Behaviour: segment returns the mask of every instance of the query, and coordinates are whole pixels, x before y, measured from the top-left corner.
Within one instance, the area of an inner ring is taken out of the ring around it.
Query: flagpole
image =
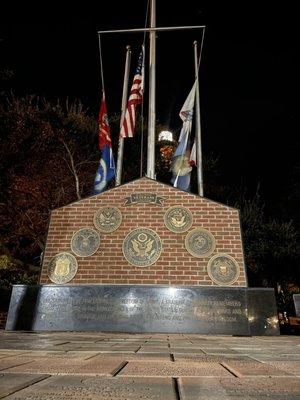
[[[126,56],[124,76],[123,89],[121,109],[120,129],[122,128],[124,116],[126,111],[126,108],[128,92],[129,71],[131,56],[131,51],[130,46],[126,46]],[[117,165],[116,174],[115,186],[119,186],[121,184],[122,178],[123,161],[124,147],[124,137],[119,137]]]
[[[198,70],[199,72],[198,50],[197,41],[194,41],[194,50],[195,72],[195,78],[197,79],[196,92],[196,111],[195,115],[196,119],[196,156],[197,174],[197,178],[198,194],[203,197],[203,181],[202,158],[202,154],[201,131],[200,108],[200,100]]]
[[[149,64],[149,97],[148,120],[148,134],[147,157],[147,176],[152,179],[155,179],[155,129],[156,111],[155,107],[156,85],[156,75],[155,71],[156,65],[156,31],[150,31]],[[150,27],[155,29],[156,25],[156,0],[151,0],[151,18]]]

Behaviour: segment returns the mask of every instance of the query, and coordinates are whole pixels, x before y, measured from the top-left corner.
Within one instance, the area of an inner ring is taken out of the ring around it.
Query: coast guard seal
[[[208,274],[212,280],[214,282],[219,285],[230,285],[237,281],[238,277],[239,277],[240,271],[237,261],[232,257],[227,254],[220,253],[213,256],[209,261],[207,266],[207,270]]]

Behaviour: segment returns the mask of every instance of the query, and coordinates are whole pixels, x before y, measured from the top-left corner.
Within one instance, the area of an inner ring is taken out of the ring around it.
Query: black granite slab
[[[113,331],[137,333],[151,332],[174,333],[193,333],[214,334],[249,335],[253,332],[260,332],[255,334],[274,334],[276,329],[270,328],[270,321],[277,316],[273,291],[268,289],[259,289],[257,293],[251,289],[243,287],[170,286],[156,285],[41,285],[37,286],[15,285],[13,288],[6,327],[7,330],[62,331]],[[253,321],[249,324],[247,312],[248,308],[258,321],[253,329]],[[256,296],[263,296],[262,304]]]
[[[254,336],[265,335],[278,335],[279,333],[278,317],[274,292],[274,289],[270,288],[248,288],[247,291],[248,316],[250,329],[250,334]]]

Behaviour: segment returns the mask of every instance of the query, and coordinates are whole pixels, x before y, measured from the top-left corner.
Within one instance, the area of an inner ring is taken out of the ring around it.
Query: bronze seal
[[[171,231],[175,233],[179,233],[187,231],[191,226],[193,222],[192,215],[190,211],[186,208],[181,206],[174,206],[169,208],[166,212],[164,216],[164,222],[166,227]]]
[[[119,209],[115,207],[103,207],[95,212],[94,217],[94,224],[97,229],[101,232],[106,233],[110,233],[118,229],[122,221],[122,215]]]
[[[55,283],[60,284],[66,283],[72,280],[76,274],[78,266],[76,258],[72,254],[65,252],[63,252],[58,254],[50,260],[47,270],[48,272],[48,276],[51,281]]]
[[[100,238],[98,233],[94,229],[88,228],[82,228],[75,233],[72,238],[71,243],[71,248],[72,252],[78,256],[83,257],[87,257],[93,255],[98,249],[100,245]]]
[[[195,257],[201,258],[206,257],[212,254],[215,248],[215,238],[210,232],[203,228],[196,228],[188,233],[185,239],[185,246],[188,252]]]
[[[208,274],[212,281],[219,285],[231,285],[236,282],[240,274],[240,269],[238,264],[236,260],[232,257],[226,254],[220,253],[213,256],[209,261],[207,266],[207,270]]]
[[[131,231],[125,238],[123,244],[123,252],[124,256],[129,263],[136,266],[142,267],[146,267],[156,262],[160,255],[162,250],[162,246],[161,241],[159,237],[156,232],[150,229],[146,228],[138,228]]]

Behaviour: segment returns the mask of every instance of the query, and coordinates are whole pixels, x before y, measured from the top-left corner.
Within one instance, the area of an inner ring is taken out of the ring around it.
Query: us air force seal
[[[76,274],[78,266],[76,258],[72,254],[65,252],[63,252],[58,254],[49,261],[47,272],[48,270],[48,276],[51,281],[55,283],[60,284],[66,283],[72,280]]]
[[[203,228],[196,228],[188,233],[185,239],[185,246],[188,252],[194,256],[199,258],[206,257],[212,254],[215,248],[215,238],[210,232]]]
[[[219,285],[230,285],[237,281],[238,277],[239,277],[240,271],[237,261],[232,257],[226,254],[219,253],[213,256],[209,261],[207,266],[207,270],[208,274],[212,281]]]
[[[187,231],[191,226],[193,221],[191,212],[188,209],[181,206],[174,206],[169,208],[166,212],[164,216],[164,221],[167,228],[171,231],[177,233],[179,233]]]
[[[94,229],[88,228],[84,228],[77,231],[73,236],[71,242],[71,248],[72,252],[78,256],[83,257],[87,257],[92,255],[98,250],[100,243],[100,238],[98,233]]]
[[[101,232],[106,233],[110,233],[118,229],[122,221],[122,215],[118,208],[114,207],[103,207],[95,212],[94,217],[94,224],[97,229]]]
[[[129,263],[136,266],[142,267],[146,267],[156,262],[160,255],[162,250],[162,246],[161,241],[158,235],[153,230],[146,228],[138,228],[131,231],[125,238],[123,244],[123,252],[124,256]]]

